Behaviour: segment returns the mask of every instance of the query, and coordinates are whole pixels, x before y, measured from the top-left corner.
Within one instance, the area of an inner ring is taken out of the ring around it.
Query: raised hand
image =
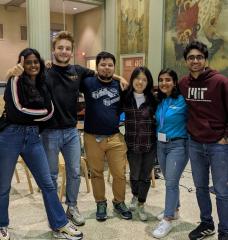
[[[7,75],[6,75],[7,77],[6,78],[8,79],[13,76],[20,76],[24,71],[24,66],[23,68],[24,64],[24,56],[22,56],[19,63],[15,66],[7,71]]]
[[[24,71],[24,56],[21,56],[20,62],[13,68],[13,72],[12,72],[14,76],[20,76]]]

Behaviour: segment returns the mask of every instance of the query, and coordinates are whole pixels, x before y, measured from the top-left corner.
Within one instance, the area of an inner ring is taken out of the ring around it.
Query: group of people
[[[77,102],[79,91],[83,93],[86,103],[84,125],[84,142],[87,162],[90,170],[93,193],[97,205],[96,218],[100,222],[107,220],[107,200],[105,196],[104,163],[106,159],[113,178],[112,186],[114,198],[112,202],[115,211],[124,219],[132,219],[132,211],[137,211],[140,220],[145,222],[148,218],[144,208],[150,186],[151,174],[157,156],[166,183],[165,204],[164,211],[156,217],[161,221],[151,234],[156,238],[162,238],[172,230],[172,221],[179,218],[180,199],[179,192],[179,179],[190,157],[193,178],[200,212],[201,224],[188,235],[190,240],[201,239],[216,232],[211,214],[212,210],[209,192],[209,170],[211,170],[216,199],[219,220],[218,231],[218,240],[228,240],[228,88],[228,78],[207,67],[208,51],[206,45],[197,41],[190,43],[183,52],[190,74],[179,81],[176,72],[169,68],[161,70],[158,76],[158,93],[154,94],[152,73],[145,67],[136,67],[133,71],[128,85],[123,78],[115,75],[115,58],[110,52],[100,52],[96,58],[97,71],[93,71],[80,66],[70,64],[74,42],[71,34],[65,31],[57,34],[53,40],[53,64],[49,69],[45,69],[44,63],[35,49],[27,48],[20,53],[17,65],[11,69],[4,96],[5,106],[0,122],[0,240],[9,240],[8,228],[9,223],[8,210],[10,186],[18,156],[21,155],[34,177],[42,193],[50,227],[56,238],[75,239],[82,239],[84,234],[75,227],[85,224],[85,220],[78,210],[77,203],[80,181],[80,141],[78,131],[75,127],[77,122]],[[60,151],[64,157],[66,168],[66,203],[68,207],[65,213],[58,199],[57,193],[58,157]],[[129,208],[125,205],[125,195],[126,185],[125,170],[127,160],[129,164],[132,198]],[[125,137],[119,132],[119,114],[125,112]]]

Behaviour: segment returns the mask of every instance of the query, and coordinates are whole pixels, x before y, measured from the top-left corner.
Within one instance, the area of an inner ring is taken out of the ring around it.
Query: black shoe
[[[218,240],[228,240],[228,233],[219,233],[218,238]]]
[[[101,201],[103,202],[98,202],[97,205],[96,220],[99,221],[105,221],[107,218],[107,202],[105,201]]]
[[[213,224],[209,224],[204,222],[201,222],[198,227],[189,233],[189,239],[192,240],[199,240],[203,239],[208,236],[213,235],[215,232],[215,228]]]
[[[127,208],[124,202],[117,203],[113,202],[114,209],[117,213],[121,215],[122,218],[127,220],[132,219],[132,215],[131,211]]]

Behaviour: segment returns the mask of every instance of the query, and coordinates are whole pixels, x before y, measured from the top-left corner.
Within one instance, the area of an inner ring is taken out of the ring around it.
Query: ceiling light
[[[77,10],[77,7],[74,7],[73,10]]]

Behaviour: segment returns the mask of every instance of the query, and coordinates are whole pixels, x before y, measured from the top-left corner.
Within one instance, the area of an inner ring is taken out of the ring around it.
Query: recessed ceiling
[[[62,13],[64,10],[66,14],[75,14],[89,10],[97,7],[97,5],[82,3],[73,1],[59,0],[50,0],[50,6],[51,12],[58,12]],[[12,1],[10,0],[0,0],[0,5],[4,5]],[[19,6],[21,7],[26,7],[26,1]],[[73,9],[76,8],[76,10]]]

